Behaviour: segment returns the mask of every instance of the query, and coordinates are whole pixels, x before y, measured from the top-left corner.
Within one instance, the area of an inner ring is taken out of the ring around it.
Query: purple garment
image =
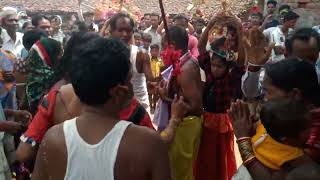
[[[169,120],[169,104],[165,102],[160,99],[157,104],[154,115],[154,122],[158,127],[158,131],[162,131],[167,127]],[[161,74],[164,80],[168,82],[170,78],[172,70],[173,70],[172,66],[170,66],[165,70],[161,73]]]

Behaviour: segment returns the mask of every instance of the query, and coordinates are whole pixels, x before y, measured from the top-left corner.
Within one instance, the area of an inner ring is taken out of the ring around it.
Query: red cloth
[[[316,109],[311,111],[311,112],[313,123],[312,125],[310,137],[307,143],[308,147],[308,153],[312,159],[320,163],[320,108]]]
[[[229,116],[226,114],[216,114],[205,112],[203,116],[204,118],[201,141],[198,156],[195,165],[195,180],[230,180],[236,171],[236,163],[234,151],[234,135],[232,127]]]
[[[54,87],[49,91],[49,93],[43,98],[47,100],[47,107],[44,107],[42,104],[44,101],[38,106],[38,110],[32,121],[29,125],[27,130],[23,135],[28,138],[32,138],[36,143],[41,143],[42,140],[44,136],[48,129],[54,125],[52,120],[54,112],[54,108],[56,103],[56,98],[59,91],[59,89]]]
[[[137,100],[134,98],[133,98],[130,105],[126,108],[121,111],[120,114],[120,119],[123,120],[128,120],[132,114],[135,110],[135,108],[139,105]],[[151,121],[151,119],[148,113],[149,112],[146,112],[143,119],[141,120],[139,124],[140,126],[144,126],[155,130],[153,125]]]
[[[38,107],[38,110],[35,116],[29,126],[27,130],[23,135],[23,136],[36,142],[37,144],[41,143],[42,140],[44,136],[48,129],[54,125],[54,123],[52,120],[53,117],[56,100],[57,95],[59,91],[57,88],[52,88],[49,92],[46,97],[43,98],[47,99],[47,107],[44,107],[41,103]],[[138,101],[134,98],[133,98],[130,105],[126,108],[120,112],[120,119],[123,120],[128,120],[131,115],[135,110],[135,109],[138,105]],[[154,129],[149,114],[146,112],[143,119],[139,121],[139,125],[148,127],[152,129]]]

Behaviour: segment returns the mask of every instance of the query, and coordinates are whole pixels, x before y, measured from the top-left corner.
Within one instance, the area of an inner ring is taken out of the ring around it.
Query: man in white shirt
[[[297,21],[299,17],[300,16],[292,11],[289,11],[284,17],[284,21],[283,26],[279,26],[274,29],[270,34],[269,40],[270,44],[273,43],[275,43],[275,47],[272,52],[271,59],[272,62],[276,62],[284,59],[285,58],[284,53],[285,55],[285,40],[288,35],[290,31],[290,30],[294,28]]]
[[[286,50],[289,56],[294,56],[300,58],[309,62],[315,65],[318,77],[319,84],[320,82],[320,70],[319,65],[316,64],[318,57],[319,59],[320,45],[320,35],[316,31],[311,28],[304,28],[295,31],[290,39],[287,39],[286,43]],[[242,80],[242,89],[243,93],[246,97],[250,99],[262,96],[263,94],[262,81],[264,77],[264,69],[262,68],[267,61],[256,59],[248,59],[251,64],[254,64],[248,66],[247,72],[243,75]],[[262,57],[262,55],[258,55],[257,57]]]
[[[1,37],[3,41],[3,44],[2,49],[5,50],[12,52],[16,57],[20,57],[21,55],[21,50],[24,48],[23,43],[23,34],[19,32],[17,32],[18,28],[18,16],[16,11],[10,10],[5,10],[0,13],[2,26],[4,29],[2,33],[1,32]]]
[[[159,45],[160,48],[161,46],[161,36],[157,31],[159,24],[159,18],[160,18],[158,14],[153,13],[151,14],[150,15],[151,26],[144,31],[144,33],[150,34],[152,38],[152,40],[151,44],[155,44]]]

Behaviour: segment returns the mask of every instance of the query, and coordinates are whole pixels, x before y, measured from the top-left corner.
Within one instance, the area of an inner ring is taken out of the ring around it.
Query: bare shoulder
[[[159,134],[155,131],[149,128],[135,125],[131,124],[128,128],[124,137],[124,141],[125,140],[128,146],[129,144],[133,145],[132,147],[138,148],[133,151],[135,151],[144,152],[147,157],[147,154],[152,154],[155,149],[164,148],[165,144],[162,140]],[[139,146],[135,145],[139,144]]]
[[[120,179],[152,179],[149,177],[155,175],[160,177],[165,175],[170,170],[162,172],[161,169],[167,168],[169,167],[168,158],[168,153],[167,148],[157,132],[149,129],[145,127],[142,127],[131,124],[127,129],[122,139],[119,147],[118,154],[115,167],[115,172],[119,180]],[[157,170],[162,173],[156,174]],[[164,179],[169,179],[167,178],[161,178]],[[127,169],[130,168],[130,171]],[[156,165],[161,164],[158,166]]]
[[[197,65],[197,60],[195,59],[191,59],[185,63],[181,68],[182,72],[181,74],[184,76],[192,77],[199,76],[200,78],[200,68],[198,64]]]
[[[196,59],[192,58],[186,62],[182,67],[182,69],[187,70],[199,71],[200,68]]]
[[[148,141],[153,141],[157,143],[158,142],[162,142],[160,135],[154,130],[153,130],[149,128],[132,124],[128,127],[128,134],[133,134],[137,136],[135,137],[142,137],[145,142]]]
[[[62,146],[60,145],[65,145],[65,141],[63,129],[63,123],[56,125],[50,128],[45,135],[45,136],[40,146],[45,146],[47,148],[52,148],[56,149],[57,148]]]
[[[53,179],[63,179],[65,175],[66,168],[67,162],[67,149],[65,143],[63,129],[63,123],[58,125],[54,126],[48,130],[42,142],[38,151],[35,165],[35,169],[33,173],[32,179],[34,180],[49,179],[50,176]]]
[[[62,93],[63,97],[69,96],[73,97],[75,95],[72,84],[66,84],[68,85],[64,85],[60,87],[59,91]]]

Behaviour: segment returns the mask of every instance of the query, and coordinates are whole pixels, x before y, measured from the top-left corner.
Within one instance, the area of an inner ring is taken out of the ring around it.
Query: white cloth
[[[267,40],[268,44],[271,44],[271,33],[278,27],[270,27],[272,28],[265,29],[263,32],[263,33]],[[281,27],[280,25],[279,27]]]
[[[148,113],[150,112],[149,97],[147,87],[146,77],[144,73],[140,73],[137,71],[136,64],[136,59],[138,51],[138,47],[134,45],[131,45],[131,51],[130,60],[132,67],[133,73],[131,81],[133,87],[134,95],[142,106],[145,108]]]
[[[59,30],[58,32],[52,35],[52,39],[53,39],[61,43],[62,45],[63,43],[63,41],[65,37],[64,32],[63,34],[62,30]]]
[[[119,146],[122,138],[127,128],[131,123],[126,121],[119,121],[113,128],[99,143],[92,145],[85,142],[81,137],[77,131],[76,118],[65,122],[64,121],[63,128],[67,150],[67,167],[66,174],[64,180],[114,180],[114,167],[116,160]]]
[[[284,48],[285,48],[285,36],[280,27],[276,27],[271,33],[270,41],[271,43],[275,43],[275,46],[280,46]],[[274,62],[277,62],[281,60],[285,59],[285,58],[284,54],[276,55],[274,50],[272,50],[271,60]]]
[[[11,39],[11,38],[7,32],[6,30],[2,29],[1,37],[3,41],[2,49],[8,51],[12,52],[16,57],[21,57],[21,52],[24,47],[23,44],[23,33],[17,32],[16,33],[16,39],[15,41]]]
[[[316,30],[320,35],[320,25],[316,26],[314,26],[313,29]]]
[[[243,165],[241,165],[234,176],[233,175],[232,180],[252,180],[252,178],[249,172],[245,166]]]
[[[144,32],[144,33],[150,34],[152,38],[151,45],[155,44],[159,45],[160,48],[161,46],[161,37],[160,33],[159,35],[157,31],[152,29],[152,27],[147,28]]]

